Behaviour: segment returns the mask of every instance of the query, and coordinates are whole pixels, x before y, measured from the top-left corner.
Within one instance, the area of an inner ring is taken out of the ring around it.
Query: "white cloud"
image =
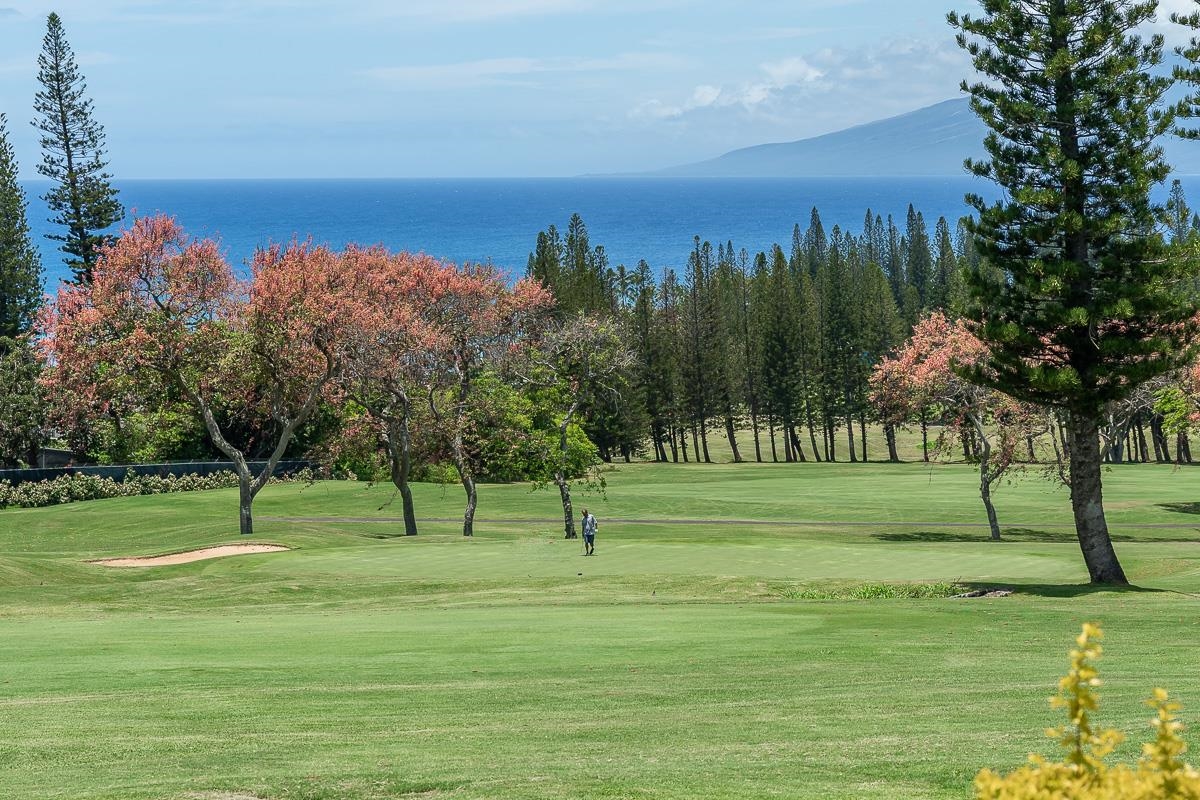
[[[770,78],[770,86],[781,87],[799,83],[808,83],[818,80],[824,76],[824,72],[812,65],[802,57],[791,57],[781,61],[763,64],[762,69]]]
[[[684,130],[712,138],[725,137],[724,147],[771,140],[804,138],[919,108],[957,95],[959,81],[972,72],[968,59],[949,37],[911,38],[893,39],[862,48],[827,48],[759,64],[759,77],[739,84],[701,84],[684,100],[644,99],[628,113],[631,118],[651,124],[670,123],[682,137]]]

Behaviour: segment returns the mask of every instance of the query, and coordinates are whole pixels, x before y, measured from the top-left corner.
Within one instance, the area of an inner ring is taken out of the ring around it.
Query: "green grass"
[[[416,539],[403,538],[399,521],[283,522],[270,517],[399,518],[389,487],[341,483],[269,487],[256,503],[257,541],[282,542],[295,550],[144,570],[113,570],[86,563],[95,557],[161,553],[237,540],[235,491],[122,499],[0,514],[0,795],[6,798],[764,798],[965,798],[980,766],[1016,767],[1030,750],[1050,751],[1041,729],[1058,721],[1045,702],[1065,664],[1066,646],[1083,620],[1099,620],[1107,630],[1103,718],[1134,734],[1120,755],[1132,759],[1148,728],[1140,701],[1155,684],[1169,687],[1194,713],[1200,538],[1195,471],[1146,466],[1115,468],[1104,477],[1117,550],[1138,590],[1097,592],[1086,585],[1065,491],[1031,478],[1003,488],[996,499],[1006,540],[991,544],[983,527],[939,527],[983,521],[972,469],[961,465],[623,465],[609,475],[609,496],[577,498],[601,519],[597,558],[584,558],[551,520],[558,514],[556,494],[515,486],[483,486],[477,537],[464,541],[453,522],[425,523]],[[456,518],[462,511],[458,487],[419,486],[417,511],[422,518]],[[961,586],[1008,586],[1018,593],[1003,599],[948,599]]]

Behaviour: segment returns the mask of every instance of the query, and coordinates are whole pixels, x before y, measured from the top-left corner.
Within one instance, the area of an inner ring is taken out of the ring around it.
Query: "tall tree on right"
[[[966,162],[969,170],[1002,186],[1005,198],[991,206],[977,195],[967,197],[980,216],[971,226],[983,258],[1000,273],[998,280],[981,271],[969,274],[972,297],[968,314],[991,356],[973,375],[1015,398],[1063,410],[1067,416],[1071,498],[1077,535],[1092,583],[1127,584],[1110,538],[1103,507],[1098,423],[1104,406],[1150,378],[1182,364],[1192,351],[1194,307],[1178,290],[1181,260],[1165,258],[1165,245],[1154,229],[1162,211],[1149,199],[1149,191],[1170,172],[1155,141],[1174,125],[1174,111],[1160,102],[1171,80],[1151,74],[1162,59],[1163,38],[1142,39],[1135,29],[1154,18],[1157,3],[1126,0],[982,0],[982,17],[949,13],[948,20],[984,80],[962,86],[971,96],[971,107],[990,130],[984,142],[988,159]]]
[[[106,168],[104,128],[94,119],[91,99],[86,97],[86,84],[80,72],[57,13],[50,13],[47,19],[47,31],[38,60],[38,80],[42,88],[36,94],[34,107],[38,117],[33,124],[39,131],[43,157],[37,171],[55,184],[44,197],[52,214],[51,222],[64,228],[64,232],[47,234],[47,238],[61,242],[60,250],[66,255],[65,262],[74,273],[76,284],[90,283],[100,246],[111,240],[101,232],[123,219],[124,211]]]

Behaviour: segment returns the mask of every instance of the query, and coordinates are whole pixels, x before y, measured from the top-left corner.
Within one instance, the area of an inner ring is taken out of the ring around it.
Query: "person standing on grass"
[[[590,514],[586,508],[583,510],[582,523],[582,532],[584,541],[585,549],[584,555],[594,555],[594,545],[595,537],[598,526],[595,516]]]

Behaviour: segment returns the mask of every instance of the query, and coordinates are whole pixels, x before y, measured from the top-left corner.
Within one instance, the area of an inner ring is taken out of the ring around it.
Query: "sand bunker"
[[[215,558],[238,555],[286,551],[290,548],[279,545],[263,544],[237,544],[211,547],[159,556],[104,559],[92,562],[103,566],[114,567],[145,567],[174,565]]]

